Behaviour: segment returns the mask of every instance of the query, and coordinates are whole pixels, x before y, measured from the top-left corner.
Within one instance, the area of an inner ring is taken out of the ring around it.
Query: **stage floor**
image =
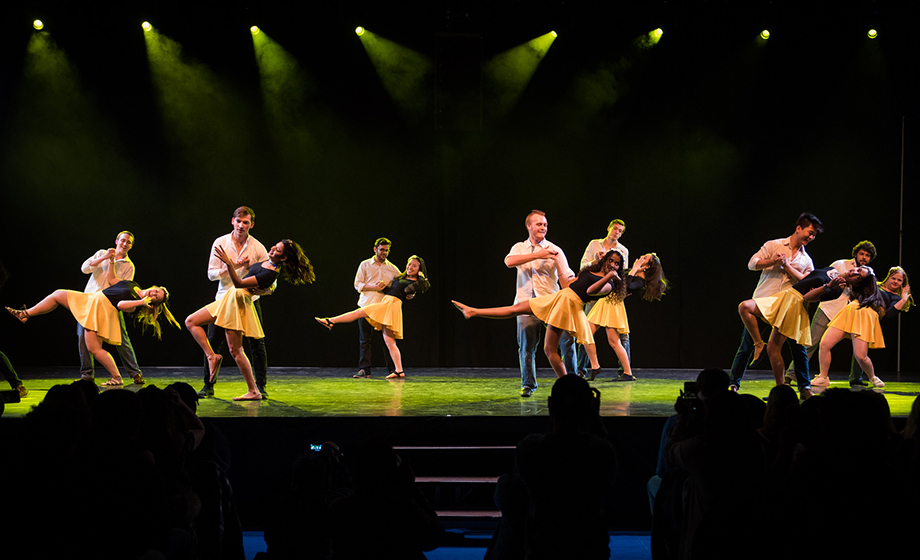
[[[204,417],[446,417],[454,416],[507,417],[548,416],[547,401],[555,377],[549,369],[538,370],[538,389],[531,398],[520,398],[520,375],[518,369],[486,368],[420,368],[409,371],[405,379],[395,381],[385,380],[380,372],[372,379],[353,379],[354,368],[270,368],[268,379],[269,399],[258,402],[232,402],[231,397],[246,393],[245,385],[236,368],[223,367],[214,398],[200,399],[198,414]],[[603,376],[591,383],[601,391],[601,416],[641,416],[664,417],[673,414],[673,405],[685,381],[693,381],[700,370],[652,369],[635,369],[638,381],[628,383],[610,382],[615,370],[604,370]],[[7,403],[4,417],[21,416],[41,401],[49,388],[75,379],[75,368],[32,368],[17,370],[30,394],[19,403]],[[920,393],[920,374],[880,374],[887,386],[883,389],[870,389],[883,393],[889,402],[892,416],[907,416],[914,400]],[[174,382],[183,381],[201,389],[201,367],[146,367],[144,373],[147,383],[163,387]],[[752,370],[745,377],[741,391],[765,398],[775,383],[767,370]],[[845,373],[831,374],[831,388],[848,388]],[[138,390],[130,381],[125,387],[111,390]],[[824,390],[815,387],[816,394]]]

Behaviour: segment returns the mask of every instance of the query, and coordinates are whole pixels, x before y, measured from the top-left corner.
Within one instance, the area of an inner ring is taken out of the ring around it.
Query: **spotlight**
[[[874,39],[877,37],[878,33],[876,29],[870,29],[867,34],[870,39]]]
[[[145,32],[147,32],[151,31],[153,27],[149,22],[145,21],[142,23],[142,27]]]
[[[760,34],[760,37],[765,40],[768,40],[770,36],[770,32],[768,30],[764,29]]]
[[[660,28],[656,28],[652,33],[655,38],[658,39],[663,35],[663,30]]]
[[[553,38],[556,38],[558,36],[557,33],[558,32],[552,31],[550,33]]]
[[[365,30],[363,27],[359,26],[355,29],[355,33],[359,36],[363,35],[365,31]]]
[[[33,21],[33,26],[35,30],[39,30],[43,29],[44,25],[42,21],[38,19],[37,19]]]
[[[250,27],[250,31],[252,35],[256,35],[260,33],[260,30],[258,26],[253,25],[253,26]]]

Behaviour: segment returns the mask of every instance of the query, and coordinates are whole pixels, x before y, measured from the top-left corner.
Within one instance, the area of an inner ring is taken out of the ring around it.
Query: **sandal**
[[[112,387],[123,386],[123,379],[120,377],[113,377],[107,381],[100,384],[103,387]]]
[[[213,384],[217,377],[219,373],[223,358],[223,355],[220,355],[218,360],[216,361],[216,365],[210,372],[209,379],[209,383]],[[208,361],[209,365],[209,369],[211,369],[211,363],[210,358]]]
[[[142,374],[139,373],[132,376],[134,384],[139,385],[143,385],[145,384],[145,380],[142,375]]]
[[[7,307],[5,309],[22,323],[25,323],[30,317],[26,309],[25,304],[21,310],[17,310]]]
[[[331,330],[334,325],[334,324],[330,319],[326,318],[324,318],[314,317],[316,321],[328,329]]]
[[[405,376],[404,372],[393,372],[386,376],[386,379],[394,379],[405,378]]]

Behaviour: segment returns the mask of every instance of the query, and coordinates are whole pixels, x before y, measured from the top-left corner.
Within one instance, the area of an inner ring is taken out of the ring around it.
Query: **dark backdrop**
[[[172,291],[172,309],[180,320],[209,301],[217,288],[204,275],[211,240],[230,231],[230,213],[244,203],[258,212],[253,234],[266,245],[288,236],[300,242],[316,268],[317,283],[303,288],[283,284],[263,305],[271,366],[351,366],[357,361],[356,326],[342,326],[328,333],[311,319],[351,310],[357,299],[351,279],[379,235],[393,239],[391,259],[400,268],[411,253],[425,257],[434,287],[406,307],[405,367],[514,367],[517,363],[514,321],[464,321],[449,303],[452,298],[480,306],[510,304],[516,275],[501,262],[511,246],[526,237],[523,220],[532,207],[547,211],[550,240],[561,246],[574,265],[590,239],[601,237],[613,217],[627,221],[623,242],[634,256],[655,250],[676,288],[657,304],[629,298],[634,367],[729,367],[741,331],[735,305],[751,295],[758,278],[745,264],[765,240],[788,236],[799,213],[808,209],[824,220],[828,231],[807,248],[818,267],[848,256],[854,243],[867,237],[878,245],[877,272],[899,263],[901,163],[904,148],[905,213],[903,267],[917,271],[912,208],[916,198],[917,48],[907,27],[917,8],[866,1],[857,8],[805,9],[787,3],[651,2],[638,7],[587,7],[575,2],[418,2],[343,2],[324,7],[292,8],[277,2],[152,2],[142,11],[106,2],[19,3],[7,10],[0,48],[0,207],[4,223],[0,257],[12,276],[0,292],[2,305],[32,304],[55,288],[83,289],[80,263],[125,228],[138,236],[132,254],[140,284],[163,284]],[[470,85],[482,115],[456,117],[449,102],[451,55],[484,60],[552,29],[560,33],[521,97],[507,113],[497,110],[495,80]],[[59,311],[23,325],[0,317],[0,348],[20,365],[76,364],[74,321]],[[389,96],[353,29],[358,24],[435,60],[410,113]],[[280,123],[265,112],[248,27],[255,22],[299,62],[301,82]],[[196,80],[168,87],[185,111],[178,116],[159,101],[138,23],[146,18],[180,45]],[[193,365],[202,354],[187,333],[168,329],[162,341],[134,335],[141,365]],[[32,66],[27,53],[34,17],[41,17],[67,63],[50,71]],[[918,331],[911,313],[903,317],[903,370],[917,371]],[[638,48],[633,41],[657,26],[665,33],[654,48]],[[881,370],[894,370],[894,351],[872,352]],[[601,343],[601,362],[613,366],[613,353]],[[765,44],[756,37],[765,26],[773,33]],[[881,31],[874,42],[865,36],[870,25]],[[887,344],[895,346],[895,330],[887,325]]]

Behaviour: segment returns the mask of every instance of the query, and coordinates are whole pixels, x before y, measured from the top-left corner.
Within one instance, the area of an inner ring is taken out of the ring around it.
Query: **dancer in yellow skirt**
[[[875,374],[872,362],[868,355],[868,348],[884,348],[884,341],[879,321],[881,315],[885,313],[885,299],[879,289],[874,272],[870,267],[863,266],[854,270],[851,274],[856,275],[852,281],[848,276],[851,302],[832,319],[820,343],[819,353],[820,373],[811,383],[816,386],[829,386],[828,374],[831,361],[831,349],[847,335],[851,338],[854,357],[869,378],[870,383],[877,387],[884,387],[884,384]]]
[[[404,272],[392,280],[381,301],[373,303],[354,311],[329,318],[314,317],[318,322],[330,330],[335,324],[352,322],[364,318],[377,330],[383,332],[384,340],[393,361],[395,371],[388,375],[387,379],[405,378],[400,351],[395,341],[403,338],[403,325],[402,304],[404,300],[411,300],[418,294],[423,293],[430,288],[425,261],[420,257],[414,255],[409,258]]]
[[[620,339],[620,334],[629,334],[629,328],[624,301],[626,295],[643,289],[643,299],[650,301],[658,301],[667,290],[669,286],[657,255],[649,253],[636,260],[629,274],[623,283],[625,287],[625,294],[621,295],[617,292],[612,292],[597,302],[591,309],[587,317],[594,335],[600,327],[606,329],[608,342],[623,366],[623,373],[612,380],[616,381],[635,381],[636,379],[632,372],[628,354]],[[593,370],[588,380],[593,381],[596,376]]]
[[[738,311],[744,325],[754,342],[755,348],[751,365],[759,360],[765,348],[769,357],[776,384],[785,384],[782,348],[787,339],[792,339],[798,344],[804,347],[811,345],[810,322],[807,310],[804,302],[814,300],[827,301],[839,297],[847,277],[855,280],[858,276],[855,272],[841,275],[832,267],[826,267],[813,271],[791,287],[772,295],[747,300],[739,304]],[[773,327],[768,344],[762,341],[757,321],[758,317]],[[802,379],[798,380],[799,390],[804,399],[812,396],[807,371]]]
[[[222,356],[214,352],[203,326],[212,323],[224,328],[230,352],[247,384],[247,393],[232,400],[261,400],[261,395],[255,382],[250,363],[243,350],[243,337],[264,338],[264,333],[253,305],[251,290],[265,289],[273,284],[277,277],[295,285],[314,282],[315,277],[312,266],[297,243],[288,239],[283,239],[270,248],[268,260],[252,265],[246,275],[241,279],[234,269],[235,264],[220,246],[215,246],[215,256],[225,263],[234,287],[229,289],[220,300],[211,303],[187,317],[185,323],[193,337],[205,353],[207,358],[212,383],[219,371]]]
[[[85,340],[87,348],[111,375],[111,379],[101,384],[105,387],[122,386],[123,380],[111,355],[101,347],[103,341],[116,346],[121,344],[121,326],[117,311],[133,313],[136,321],[140,322],[144,328],[151,327],[158,339],[162,336],[158,318],[161,313],[176,327],[180,326],[166,307],[170,293],[164,288],[156,286],[144,289],[134,282],[120,279],[115,276],[114,253],[109,257],[112,262],[104,279],[106,288],[93,294],[61,289],[53,292],[36,305],[28,309],[16,310],[5,308],[24,324],[29,318],[48,313],[60,306],[67,308],[85,329]]]
[[[474,308],[456,301],[451,301],[463,314],[465,318],[480,317],[495,319],[505,319],[523,315],[534,315],[547,325],[544,341],[544,351],[557,377],[563,377],[567,372],[558,350],[560,337],[564,331],[572,334],[578,343],[584,345],[592,368],[591,375],[595,378],[600,369],[591,326],[584,312],[584,304],[613,292],[625,295],[625,284],[617,273],[622,262],[622,256],[613,250],[606,252],[603,258],[593,265],[581,270],[572,282],[560,277],[563,289],[557,292],[523,301],[511,306],[491,308]]]

